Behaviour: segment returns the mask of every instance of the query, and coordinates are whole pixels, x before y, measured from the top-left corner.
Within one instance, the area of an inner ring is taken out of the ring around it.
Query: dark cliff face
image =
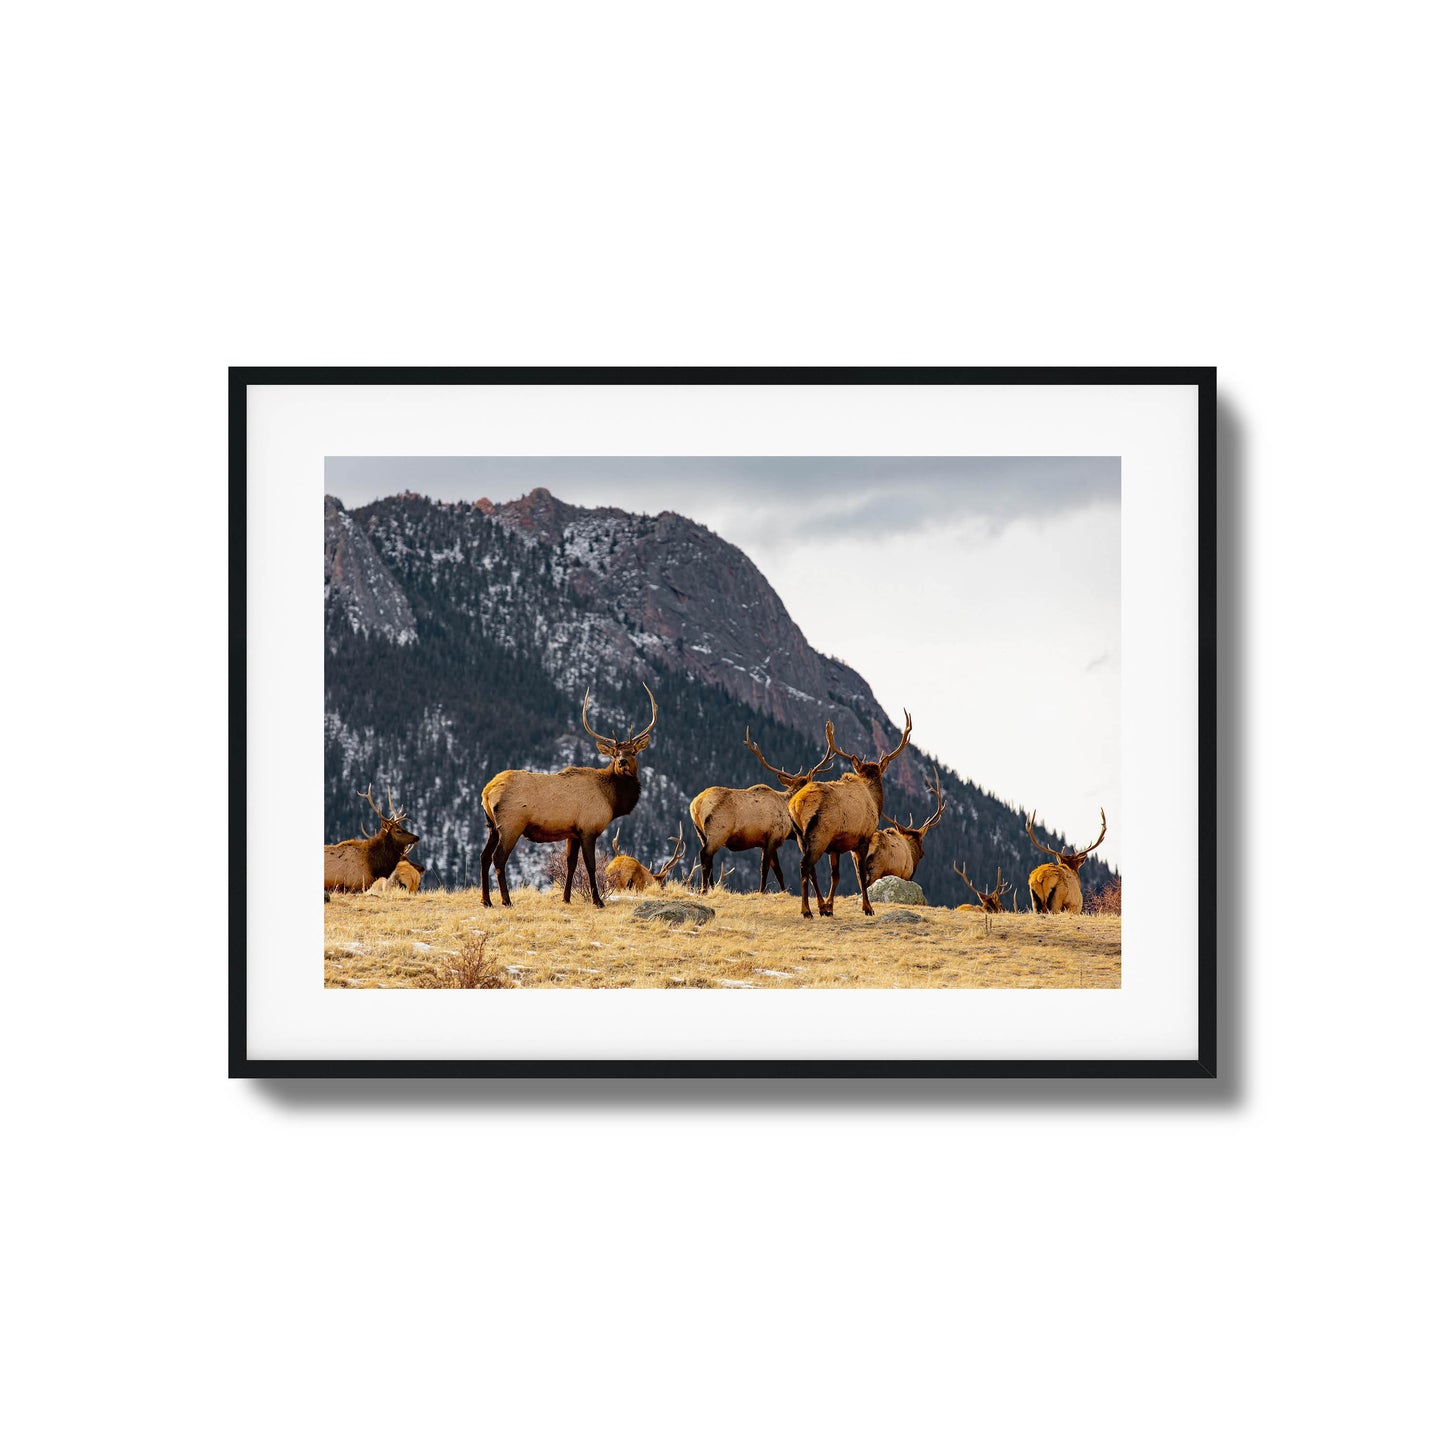
[[[764,576],[743,552],[685,516],[574,507],[540,489],[512,503],[439,503],[408,493],[348,512],[330,498],[326,505],[326,787],[328,839],[355,832],[355,792],[372,783],[393,787],[423,839],[415,851],[439,885],[476,885],[485,827],[477,795],[490,776],[504,767],[553,768],[601,762],[579,725],[583,690],[592,689],[594,727],[620,735],[648,721],[645,681],[658,696],[660,714],[637,808],[621,825],[623,847],[643,859],[666,857],[664,842],[704,786],[772,782],[741,744],[747,728],[775,766],[802,771],[822,757],[829,720],[842,748],[870,759],[898,744],[902,723],[887,716],[861,675],[813,650]],[[1027,870],[1044,859],[1027,844],[1021,814],[943,769],[948,811],[929,837],[918,879],[933,902],[966,901],[948,862],[955,857],[979,877],[1000,863],[1025,895]],[[910,745],[885,775],[888,812],[926,816],[932,763]],[[540,880],[547,850],[524,847],[516,859],[521,882]],[[1108,875],[1095,864],[1083,872],[1086,889]],[[791,888],[797,888],[796,858],[784,858]],[[745,858],[741,879],[756,885]]]

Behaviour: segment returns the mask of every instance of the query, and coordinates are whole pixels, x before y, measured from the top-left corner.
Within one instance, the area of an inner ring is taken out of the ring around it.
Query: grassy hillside
[[[1118,988],[1120,984],[1120,917],[1002,913],[985,934],[983,917],[943,908],[877,905],[873,919],[863,916],[857,896],[838,900],[834,919],[801,920],[799,897],[713,892],[703,901],[717,909],[717,919],[696,930],[634,919],[635,895],[614,896],[601,912],[588,903],[563,904],[558,893],[517,888],[512,909],[483,909],[479,889],[384,895],[335,895],[325,907],[325,982],[328,987],[377,988],[456,987],[709,988]],[[650,898],[690,897],[677,889]],[[917,923],[896,916],[916,913]]]

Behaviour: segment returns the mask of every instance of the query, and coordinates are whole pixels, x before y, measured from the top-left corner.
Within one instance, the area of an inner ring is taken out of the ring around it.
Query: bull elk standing
[[[1079,870],[1086,858],[1102,843],[1107,827],[1105,813],[1101,806],[1101,831],[1094,844],[1080,852],[1069,852],[1049,848],[1040,843],[1034,835],[1035,816],[1031,815],[1026,825],[1029,838],[1036,848],[1053,858],[1055,862],[1038,866],[1030,873],[1028,881],[1034,911],[1052,913],[1083,912],[1083,898]]]
[[[724,849],[734,852],[762,849],[758,893],[765,894],[770,868],[776,877],[781,892],[788,892],[777,855],[778,849],[795,831],[788,807],[789,800],[832,760],[831,751],[807,773],[788,773],[767,763],[756,744],[751,741],[749,729],[745,731],[745,746],[752,752],[762,767],[777,777],[783,789],[760,783],[744,789],[717,786],[708,788],[691,800],[690,815],[701,846],[699,858],[702,874],[702,893],[713,887],[712,866],[714,857]]]
[[[882,877],[891,876],[910,881],[924,853],[923,837],[940,819],[945,806],[941,796],[938,774],[936,767],[934,786],[927,791],[936,799],[936,809],[919,827],[913,827],[911,813],[909,826],[904,827],[885,814],[879,815],[889,826],[874,833],[866,855],[865,872],[859,883],[864,892]]]
[[[995,914],[1003,912],[1003,896],[1011,890],[1013,885],[1002,880],[1001,867],[997,869],[995,889],[988,893],[981,892],[969,879],[966,870],[953,863],[952,868],[980,901],[976,904],[960,904],[955,911],[966,911],[972,913]]]
[[[509,769],[495,775],[482,790],[482,803],[490,829],[482,857],[481,883],[484,906],[491,907],[488,870],[495,865],[502,906],[512,906],[504,866],[521,837],[544,843],[567,842],[567,870],[562,901],[568,903],[579,850],[586,867],[595,907],[605,906],[597,888],[595,843],[615,819],[632,812],[640,795],[637,755],[650,745],[650,735],[657,721],[657,704],[645,683],[652,706],[652,719],[640,734],[623,739],[602,737],[586,721],[590,690],[583,696],[582,723],[600,753],[613,759],[606,767],[571,766],[553,774]]]
[[[911,715],[905,710],[906,727],[899,745],[873,762],[864,762],[836,747],[832,723],[826,724],[827,758],[837,756],[851,763],[855,772],[835,780],[809,782],[790,798],[788,808],[801,846],[802,917],[812,918],[808,900],[810,885],[819,902],[819,915],[830,918],[838,883],[840,854],[852,852],[860,880],[866,876],[866,859],[883,804],[883,776],[891,762],[905,749],[911,733]],[[824,901],[815,876],[816,863],[825,853],[831,857],[831,891]],[[861,894],[864,915],[874,913],[865,888]]]
[[[377,879],[390,877],[408,848],[420,840],[402,827],[406,814],[393,808],[390,790],[388,794],[389,817],[376,806],[369,787],[366,793],[356,795],[365,798],[381,821],[381,828],[371,837],[350,839],[324,848],[325,890],[345,892],[365,892]]]
[[[668,842],[676,845],[671,858],[658,870],[649,870],[635,858],[619,852],[615,833],[613,839],[614,856],[607,864],[605,870],[606,881],[612,890],[643,892],[655,887],[661,890],[665,885],[668,873],[679,863],[683,854],[683,830],[680,822],[678,836],[668,838]]]

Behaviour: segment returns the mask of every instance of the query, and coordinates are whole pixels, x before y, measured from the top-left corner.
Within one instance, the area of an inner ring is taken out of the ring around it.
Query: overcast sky
[[[1100,805],[1109,813],[1109,831],[1099,856],[1120,867],[1126,824],[1120,788],[1120,466],[1118,457],[346,458],[328,457],[325,489],[350,508],[407,489],[445,500],[510,500],[542,485],[566,502],[652,513],[670,509],[699,521],[746,552],[763,572],[815,648],[843,659],[866,677],[888,714],[900,724],[905,706],[913,713],[915,742],[966,777],[1086,844],[1097,835]]]

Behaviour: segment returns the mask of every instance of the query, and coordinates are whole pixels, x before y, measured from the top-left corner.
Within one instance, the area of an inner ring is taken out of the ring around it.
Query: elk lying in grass
[[[369,787],[366,793],[356,795],[365,798],[381,821],[380,829],[369,837],[351,839],[324,847],[325,890],[345,892],[364,892],[379,878],[390,877],[408,848],[420,840],[401,826],[406,820],[406,814],[393,808],[390,792],[388,790],[388,817],[376,806]]]
[[[409,892],[414,894],[418,891],[422,877],[426,871],[425,867],[419,867],[407,858],[403,858],[397,865],[392,875],[392,879],[406,888]]]
[[[883,813],[879,817],[890,826],[874,833],[866,854],[865,871],[859,885],[864,892],[882,877],[891,876],[910,881],[924,853],[923,840],[926,834],[940,819],[945,806],[941,796],[938,773],[935,767],[934,786],[927,791],[935,798],[936,810],[918,827],[913,827],[911,813],[908,827],[904,827]]]
[[[973,913],[996,914],[1004,911],[1003,896],[1012,890],[1013,884],[1002,881],[1001,866],[997,871],[995,889],[988,893],[981,892],[970,880],[965,868],[960,868],[955,861],[951,866],[980,901],[976,904],[962,904],[955,910]]]
[[[788,892],[777,855],[779,847],[795,833],[788,809],[789,800],[833,760],[829,753],[807,773],[788,773],[768,763],[746,729],[744,743],[764,769],[776,775],[783,789],[760,783],[744,789],[717,786],[706,789],[691,801],[690,815],[701,846],[699,859],[702,875],[702,893],[713,886],[712,865],[714,857],[725,848],[730,853],[762,849],[758,894],[766,893],[769,870],[776,876],[780,892]]]
[[[590,690],[584,696],[581,722],[601,753],[612,760],[606,767],[568,767],[554,774],[511,769],[496,774],[482,790],[482,803],[490,829],[482,857],[481,883],[484,906],[491,907],[489,871],[494,864],[502,905],[511,906],[504,865],[522,837],[535,842],[567,844],[567,871],[562,900],[568,903],[579,850],[585,864],[595,907],[604,907],[597,885],[595,851],[597,839],[616,819],[631,812],[639,799],[638,754],[647,748],[657,720],[656,700],[644,684],[652,705],[652,719],[642,732],[624,739],[604,737],[593,730],[586,719]]]
[[[1030,873],[1028,881],[1034,912],[1057,913],[1083,912],[1083,898],[1079,870],[1086,858],[1102,843],[1107,827],[1105,813],[1101,806],[1101,831],[1094,844],[1080,852],[1070,852],[1049,848],[1039,842],[1034,834],[1035,815],[1031,815],[1026,825],[1029,838],[1036,848],[1053,858],[1055,862],[1038,866]]]
[[[643,892],[653,888],[665,888],[668,873],[681,861],[683,853],[683,828],[680,822],[678,836],[668,838],[668,842],[676,845],[673,854],[659,870],[649,870],[634,857],[619,852],[616,835],[612,836],[614,857],[606,864],[605,877],[610,888],[615,891]]]
[[[860,881],[866,874],[866,859],[883,804],[883,776],[891,762],[901,754],[911,735],[911,715],[905,710],[906,727],[899,745],[873,762],[864,762],[837,747],[831,721],[825,726],[829,752],[824,761],[836,756],[850,761],[855,771],[836,780],[808,782],[789,801],[788,807],[801,848],[802,916],[810,919],[809,887],[819,901],[819,915],[830,918],[838,883],[840,854],[852,852]],[[815,874],[816,863],[826,854],[831,858],[831,889],[824,901]],[[872,915],[874,911],[864,888],[861,894],[864,915]]]

